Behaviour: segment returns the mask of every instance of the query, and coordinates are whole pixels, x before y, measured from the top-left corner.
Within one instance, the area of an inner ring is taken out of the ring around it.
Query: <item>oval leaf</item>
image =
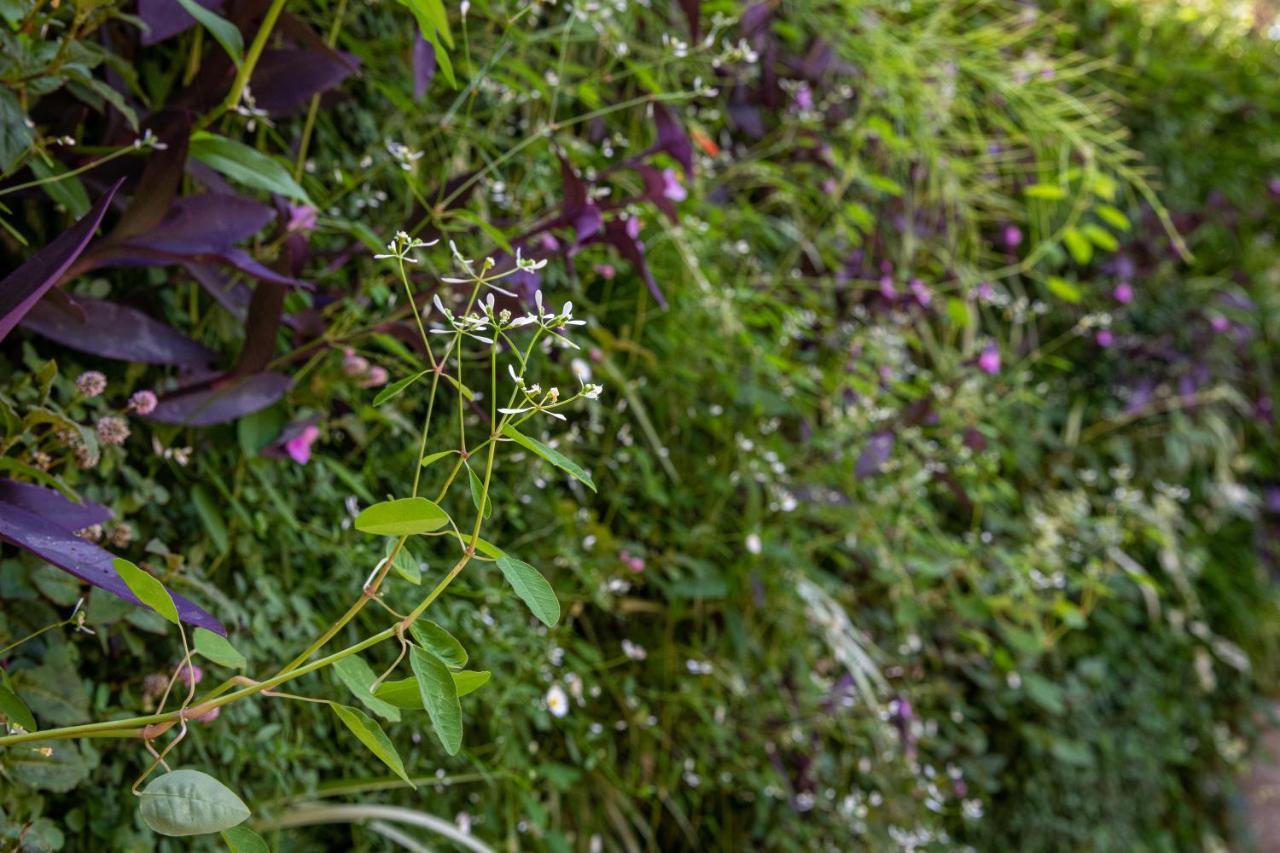
[[[393,745],[381,727],[373,720],[361,711],[355,708],[334,703],[331,708],[354,735],[373,753],[394,772],[412,787],[417,788],[405,771],[402,761]]]
[[[235,669],[243,669],[246,664],[246,660],[242,654],[231,645],[227,639],[215,633],[203,628],[197,628],[194,633],[194,647],[197,652],[207,659],[224,666]]]
[[[231,853],[270,853],[270,849],[264,839],[251,829],[243,826],[237,826],[223,831],[221,835]]]
[[[463,732],[460,705],[454,680],[446,665],[437,657],[415,645],[411,645],[409,650],[411,667],[415,674],[423,706],[430,716],[435,732],[449,755],[454,755],[460,750]]]
[[[560,616],[560,606],[553,589],[550,584],[536,569],[520,560],[504,553],[496,559],[496,563],[515,592],[539,620],[549,627],[555,626]]]
[[[179,623],[178,611],[171,597],[161,582],[129,561],[121,558],[114,558],[111,563],[121,578],[138,599],[145,605],[154,610],[167,620],[175,624]]]
[[[460,669],[467,664],[468,655],[461,643],[448,631],[436,623],[429,620],[419,619],[411,625],[410,630],[415,640],[442,661],[451,669]]]
[[[502,433],[517,443],[541,457],[548,462],[566,472],[592,490],[596,489],[590,475],[580,466],[562,454],[558,450],[519,432],[514,426],[507,424],[502,428]]]
[[[310,205],[311,201],[304,190],[294,179],[282,164],[268,155],[234,140],[201,131],[192,136],[189,149],[190,155],[233,180],[250,187],[268,191]]]
[[[10,723],[20,726],[29,732],[38,731],[38,726],[30,710],[22,700],[8,685],[7,675],[0,674],[0,703],[0,712],[7,718]]]
[[[363,510],[355,520],[355,527],[360,531],[377,535],[400,536],[432,532],[448,524],[448,515],[435,502],[419,497],[413,497],[378,503]]]
[[[399,709],[410,710],[421,710],[424,706],[416,678],[408,678],[400,680],[383,682],[372,692],[375,697],[392,705]]]
[[[337,661],[334,665],[334,669],[340,680],[361,703],[383,718],[397,723],[400,719],[399,709],[393,704],[376,697],[371,691],[376,675],[368,664],[356,654]]]
[[[238,796],[212,776],[193,769],[179,769],[156,778],[141,793],[139,811],[145,823],[157,833],[169,836],[186,836],[219,832],[240,824],[250,816],[250,810]]]

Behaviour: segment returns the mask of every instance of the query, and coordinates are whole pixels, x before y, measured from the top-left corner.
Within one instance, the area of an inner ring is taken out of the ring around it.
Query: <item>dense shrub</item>
[[[1275,359],[1276,50],[1264,25],[1174,3],[841,2],[628,4],[282,4],[229,0],[201,27],[169,0],[5,8],[0,83],[0,211],[7,271],[50,244],[68,269],[36,275],[30,262],[0,284],[0,461],[6,477],[86,499],[84,508],[36,492],[63,548],[74,530],[148,570],[176,594],[188,626],[218,620],[259,681],[285,666],[353,604],[387,546],[354,527],[357,512],[386,498],[435,494],[461,529],[456,539],[411,537],[380,601],[402,617],[445,575],[489,494],[483,538],[535,565],[552,581],[563,617],[550,629],[532,616],[482,553],[429,609],[493,679],[462,702],[466,738],[452,757],[421,710],[382,723],[417,790],[407,788],[321,704],[254,695],[189,725],[169,764],[211,772],[243,799],[273,849],[366,849],[458,831],[509,849],[1196,849],[1225,840],[1232,776],[1248,749],[1258,698],[1275,685]],[[155,713],[164,684],[181,675],[186,640],[163,619],[53,566],[84,568],[32,538],[15,487],[0,482],[0,643],[8,735],[0,739],[5,842],[21,849],[177,849],[144,825],[131,784],[154,762],[136,737],[37,741],[18,730],[27,707],[42,730]],[[602,400],[527,431],[553,451],[503,443],[492,476],[422,452],[449,449],[460,424],[478,443],[495,422],[486,349],[473,339],[457,380],[431,380],[430,330],[473,301],[452,255],[495,259],[497,311],[576,305],[580,350],[551,346],[526,383],[603,383]],[[326,669],[289,682],[288,693],[352,704],[351,676]],[[391,629],[387,611],[370,605],[339,627],[328,653]],[[390,636],[362,654],[378,674],[399,662]],[[235,672],[199,657],[204,689]],[[398,231],[440,244],[408,250]],[[33,309],[20,298],[51,284]]]

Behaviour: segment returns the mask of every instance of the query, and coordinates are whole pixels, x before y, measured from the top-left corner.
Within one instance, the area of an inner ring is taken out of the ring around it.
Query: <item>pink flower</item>
[[[930,305],[933,297],[931,292],[927,286],[919,279],[911,279],[909,286],[916,300],[921,306],[926,307]]]
[[[100,395],[105,391],[107,384],[106,376],[99,371],[91,371],[83,372],[77,379],[75,383],[80,393],[86,397],[95,397]]]
[[[178,680],[185,685],[189,686],[200,683],[203,677],[202,669],[196,665],[187,663],[180,666],[178,674]]]
[[[594,267],[595,272],[606,281],[611,280],[616,276],[616,268],[610,264],[599,264]]]
[[[364,377],[359,383],[361,387],[366,388],[378,387],[385,384],[389,379],[388,371],[384,367],[377,365],[370,367]]]
[[[673,169],[668,168],[664,170],[662,174],[663,184],[663,196],[669,200],[676,202],[684,201],[687,197],[687,191],[682,185]]]
[[[879,292],[885,299],[892,300],[896,299],[898,295],[891,276],[885,275],[880,279],[879,286]]]
[[[994,375],[1000,372],[1001,366],[1001,361],[999,349],[993,344],[987,346],[978,357],[978,367],[984,372],[990,375]]]
[[[1214,314],[1210,319],[1211,326],[1215,332],[1222,333],[1227,331],[1230,327],[1230,322],[1225,316],[1218,314]]]
[[[1100,329],[1095,336],[1095,341],[1097,345],[1103,348],[1109,348],[1114,342],[1114,337],[1112,332],[1107,329]]]
[[[316,227],[317,219],[317,210],[311,206],[289,204],[287,208],[289,217],[285,230],[290,233],[311,231]]]
[[[979,283],[974,290],[974,294],[977,299],[984,302],[990,302],[995,298],[996,294],[994,286],[991,282],[984,281]]]
[[[1003,237],[1005,244],[1008,248],[1016,248],[1022,243],[1023,237],[1022,230],[1015,225],[1011,224],[1005,226],[1003,233]]]
[[[131,395],[129,402],[129,408],[135,413],[141,416],[145,416],[151,413],[157,407],[157,398],[154,392],[147,390],[140,390]]]
[[[313,424],[307,424],[299,434],[288,440],[285,444],[285,450],[289,457],[299,464],[307,464],[311,456],[311,446],[320,434],[318,427]]]
[[[352,349],[347,349],[344,354],[343,365],[344,372],[349,376],[356,377],[364,375],[369,369],[369,362],[364,357],[357,355]]]
[[[124,418],[108,415],[99,419],[95,426],[95,430],[100,440],[105,444],[116,445],[122,444],[128,437],[130,432],[127,422]]]
[[[1133,289],[1130,283],[1126,282],[1122,282],[1113,290],[1113,296],[1116,301],[1123,305],[1127,305],[1132,302],[1134,295]]]

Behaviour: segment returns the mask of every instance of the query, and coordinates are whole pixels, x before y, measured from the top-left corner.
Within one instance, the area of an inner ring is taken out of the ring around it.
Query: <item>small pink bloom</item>
[[[664,170],[662,174],[663,182],[663,196],[669,200],[676,202],[684,201],[687,197],[687,191],[680,182],[674,170],[669,168]]]
[[[353,350],[347,349],[344,354],[343,365],[344,372],[349,376],[356,377],[364,375],[369,369],[369,362],[363,357],[355,354]]]
[[[1133,289],[1130,283],[1126,282],[1122,282],[1113,290],[1113,296],[1116,301],[1123,305],[1128,305],[1133,301],[1134,295]]]
[[[1095,336],[1095,341],[1097,345],[1103,348],[1109,348],[1114,342],[1114,337],[1112,332],[1108,329],[1100,329]]]
[[[1215,332],[1222,333],[1227,331],[1230,327],[1230,322],[1225,316],[1218,314],[1214,314],[1210,319],[1211,326]]]
[[[999,349],[994,345],[988,345],[978,357],[978,366],[984,372],[990,375],[994,375],[1000,372],[1001,366],[1001,361]]]
[[[909,282],[909,286],[916,300],[921,306],[926,307],[931,304],[933,296],[928,287],[919,279],[913,279]]]
[[[384,385],[388,381],[389,377],[388,371],[379,365],[375,365],[369,368],[363,379],[359,383],[361,387],[368,388],[378,387]]]
[[[157,407],[157,398],[153,391],[147,390],[140,390],[131,395],[129,402],[129,408],[138,415],[145,416],[151,413]]]
[[[879,286],[879,293],[886,299],[891,300],[895,300],[898,295],[891,276],[885,275],[880,279]]]
[[[78,377],[75,383],[77,388],[81,394],[87,397],[95,397],[104,393],[107,383],[105,375],[99,371],[90,370],[83,373]]]
[[[803,111],[808,111],[813,109],[814,103],[811,91],[807,85],[801,85],[796,91],[794,95],[794,102],[797,108]]]
[[[307,424],[299,434],[288,440],[285,444],[285,451],[297,464],[307,464],[311,456],[311,446],[320,434],[318,427],[313,424]]]
[[[610,264],[598,264],[593,268],[597,274],[606,281],[611,280],[616,276],[616,268]]]
[[[974,290],[974,294],[977,299],[984,302],[990,302],[995,298],[996,294],[994,286],[991,282],[984,281],[979,283]]]
[[[187,663],[180,666],[178,674],[178,680],[185,685],[190,686],[200,683],[203,677],[202,669],[196,665]]]
[[[288,221],[285,230],[290,233],[312,231],[317,225],[317,210],[311,206],[288,204]]]
[[[1015,225],[1011,224],[1005,226],[1003,233],[1003,237],[1005,244],[1008,248],[1016,248],[1022,243],[1023,237],[1022,230]]]

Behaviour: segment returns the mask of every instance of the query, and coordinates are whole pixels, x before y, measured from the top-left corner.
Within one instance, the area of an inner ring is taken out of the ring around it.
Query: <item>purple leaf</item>
[[[693,179],[693,147],[690,139],[671,110],[662,103],[654,103],[654,117],[657,129],[657,141],[646,153],[666,152],[681,164],[687,179]]]
[[[204,426],[227,422],[263,409],[279,400],[288,390],[292,383],[290,378],[282,374],[267,372],[240,379],[222,379],[205,388],[164,399],[149,417],[159,422],[192,426]]]
[[[35,511],[28,496],[23,504],[0,501],[0,538],[99,588],[103,589],[135,605],[142,605],[118,574],[112,564],[113,555],[96,545],[74,536],[71,530],[52,520],[48,511]],[[225,635],[227,630],[212,615],[180,595],[170,592],[181,619],[186,622]],[[79,519],[85,518],[86,508],[66,502]],[[38,504],[49,501],[46,495]]]
[[[359,61],[350,55],[329,49],[327,53],[311,49],[281,49],[264,51],[252,77],[251,88],[257,106],[273,115],[287,114],[299,109],[308,103],[312,96],[335,88],[359,69]]]
[[[75,503],[57,491],[36,485],[0,478],[0,502],[11,505],[32,513],[72,531],[102,523],[113,517],[113,513],[107,508],[93,502]]]
[[[54,286],[83,252],[103,217],[122,180],[118,180],[109,188],[88,213],[67,230],[37,252],[0,282],[0,341],[4,338],[45,293]]]
[[[682,198],[683,187],[679,186],[674,170],[661,170],[651,166],[637,164],[636,169],[641,175],[645,184],[645,197],[673,222],[677,221],[678,215],[674,202]],[[673,180],[680,193],[673,191],[671,184]]]
[[[420,101],[425,95],[434,77],[437,65],[434,46],[419,34],[415,38],[412,54],[413,92],[414,99]]]
[[[73,349],[111,359],[157,364],[188,365],[208,365],[214,358],[214,353],[170,327],[135,309],[106,301],[79,296],[76,300],[84,310],[86,320],[80,323],[75,316],[45,303],[36,305],[23,321],[22,327]]]
[[[150,150],[139,183],[133,191],[123,214],[104,242],[119,242],[152,229],[162,221],[180,187],[187,159],[192,120],[190,111],[173,109],[153,114],[144,123],[144,128],[151,130],[165,147]]]
[[[196,21],[176,0],[138,0],[136,12],[149,29],[141,36],[141,45],[148,46],[158,43],[181,33],[195,25]],[[215,11],[222,11],[226,0],[196,0],[202,7]]]
[[[564,198],[559,219],[549,226],[569,225],[575,229],[576,245],[569,253],[574,253],[578,247],[601,231],[603,224],[603,216],[599,208],[588,196],[587,185],[564,156],[559,154]]]
[[[743,12],[740,18],[740,27],[744,36],[751,37],[767,25],[772,15],[772,4],[768,2],[762,2],[750,7]]]
[[[187,270],[202,288],[219,304],[233,316],[242,321],[246,318],[252,294],[251,288],[243,282],[233,282],[230,278],[215,267],[201,264],[191,263],[186,265]]]
[[[646,260],[644,244],[638,238],[640,221],[633,217],[626,219],[615,219],[608,222],[603,233],[599,239],[614,247],[632,266],[642,277],[655,299],[662,308],[667,308],[667,302],[653,277]]]
[[[860,479],[864,479],[880,472],[883,465],[888,461],[895,443],[895,436],[889,432],[879,432],[874,434],[869,438],[866,446],[856,462],[855,469],[855,475]]]

